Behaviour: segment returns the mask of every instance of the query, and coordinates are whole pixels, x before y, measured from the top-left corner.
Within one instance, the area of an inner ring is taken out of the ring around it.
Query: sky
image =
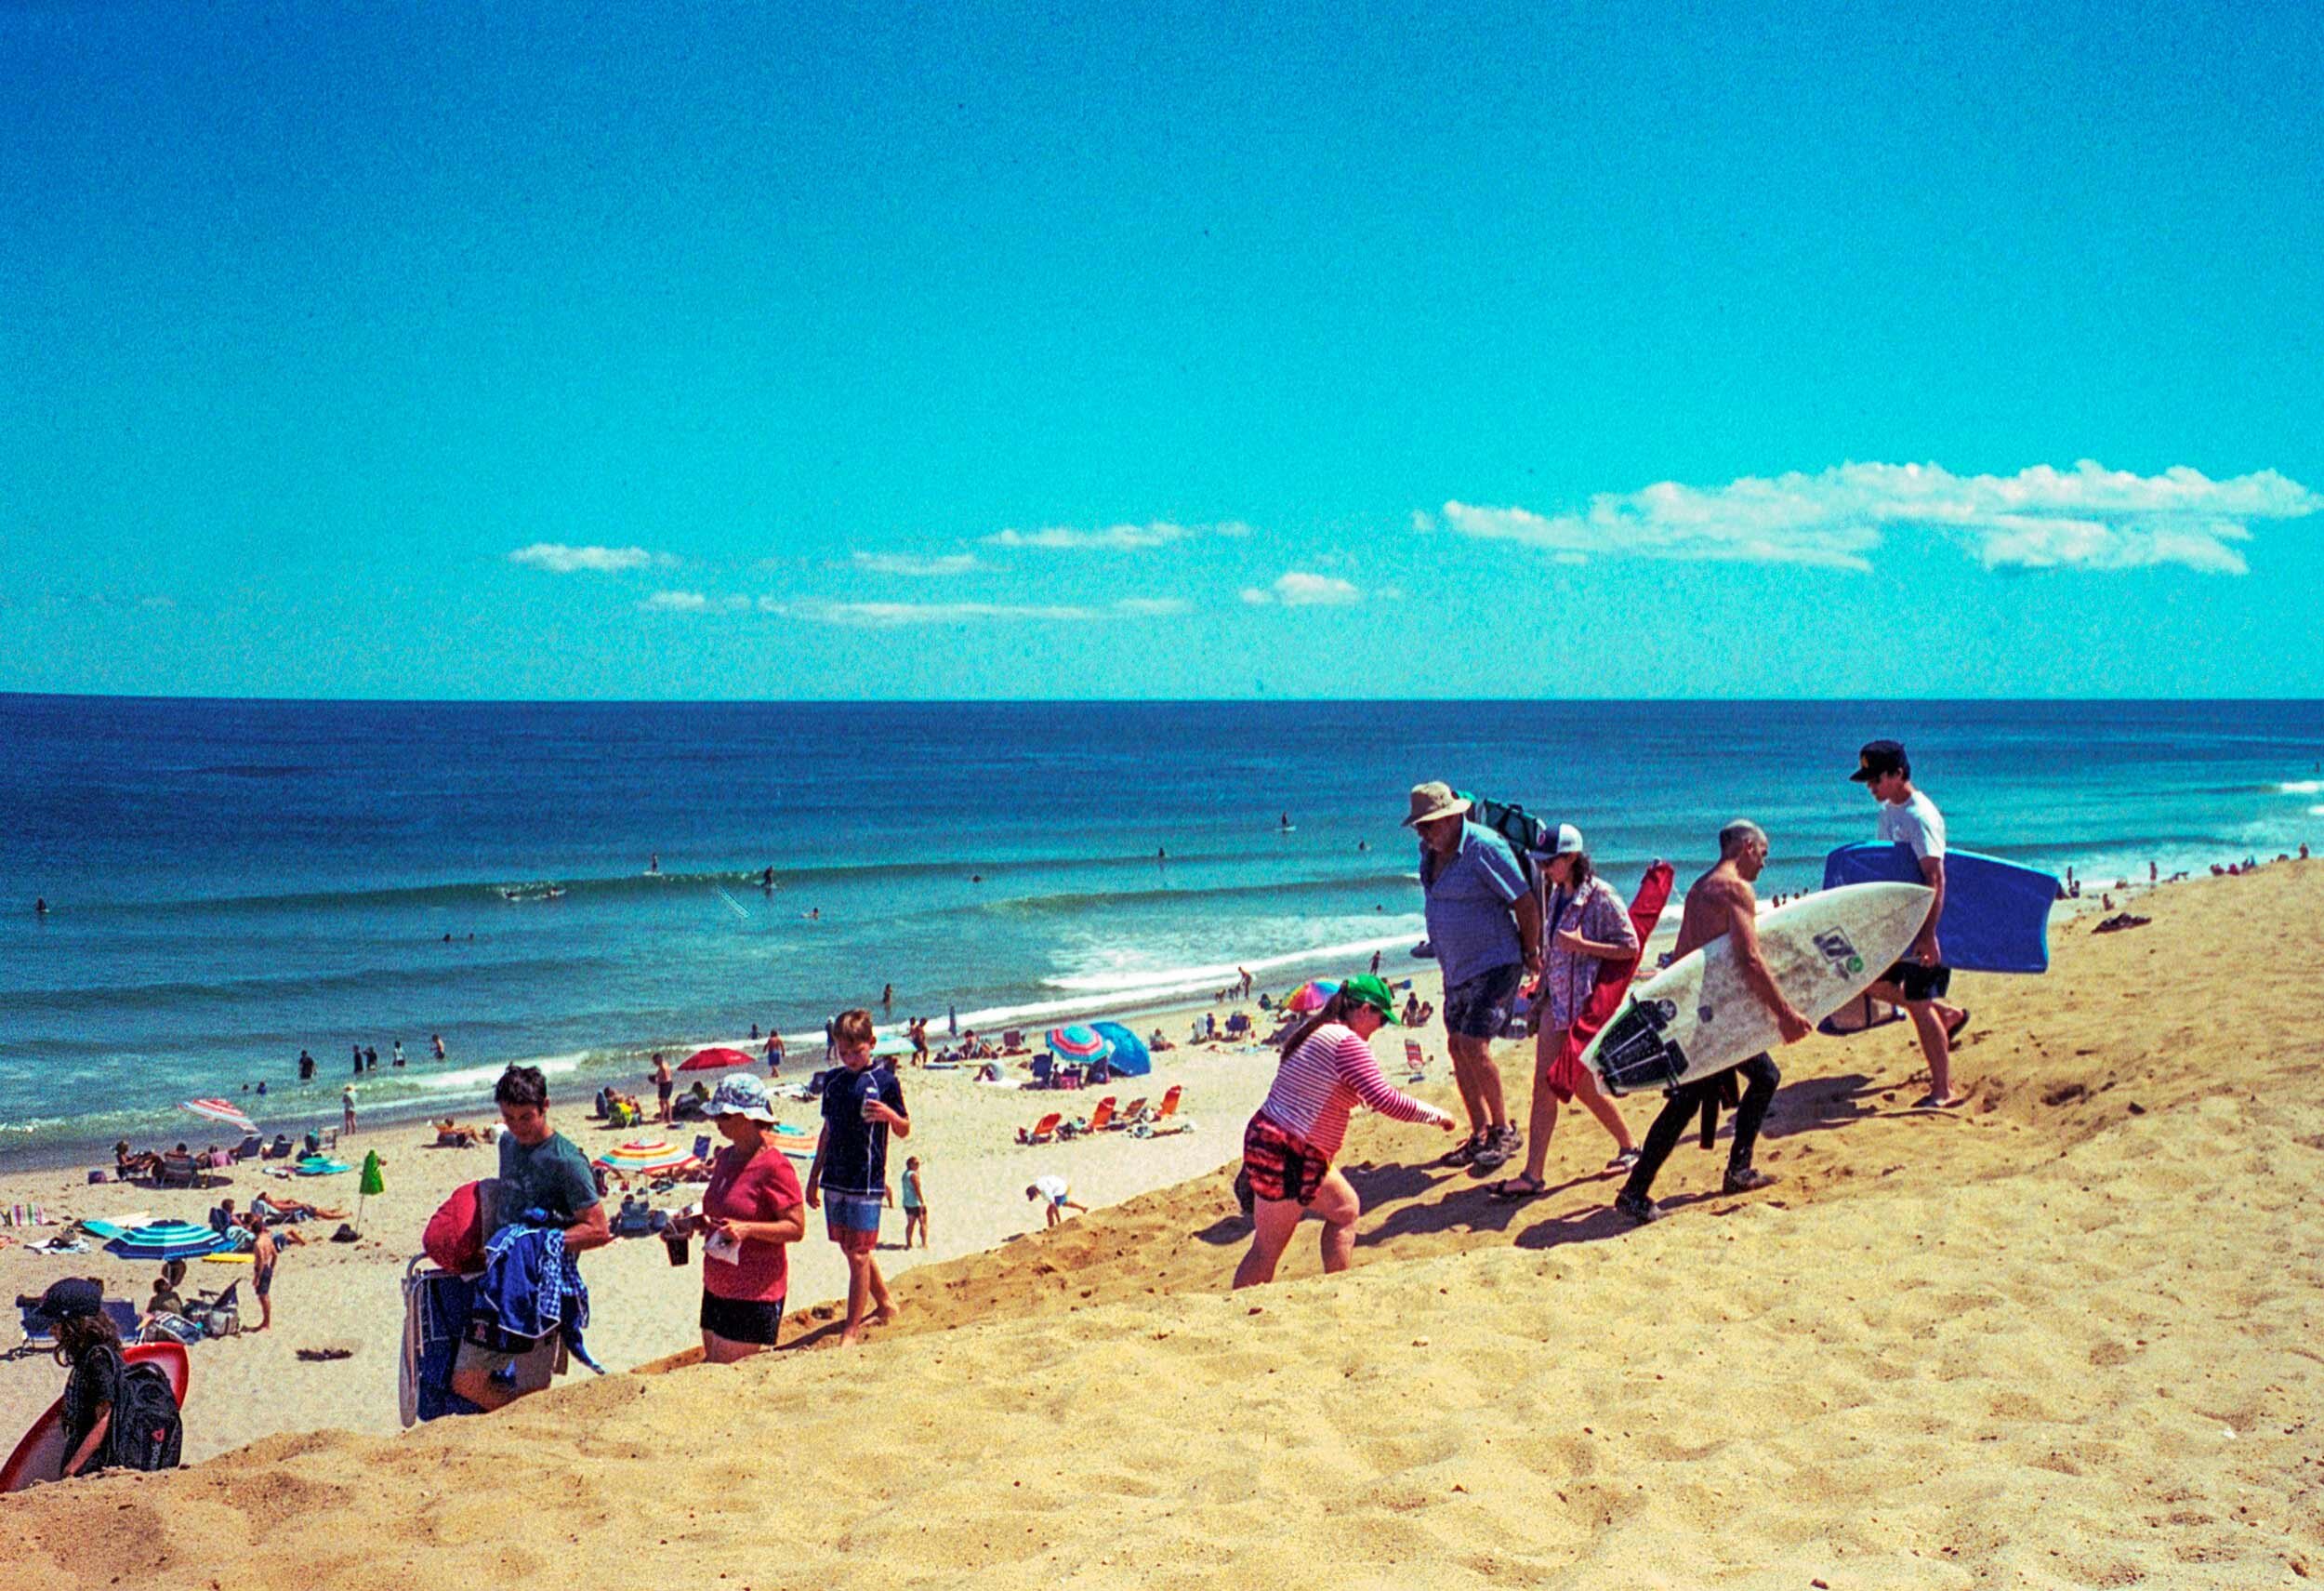
[[[0,691],[394,698],[2317,696],[2324,675],[2324,7],[2281,5],[1630,6],[189,6],[17,2],[0,26]]]

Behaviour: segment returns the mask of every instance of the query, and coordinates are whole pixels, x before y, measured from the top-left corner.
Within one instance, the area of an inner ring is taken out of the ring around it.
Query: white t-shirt
[[[1880,842],[1900,842],[1909,846],[1918,858],[1942,857],[1946,852],[1946,825],[1939,809],[1924,793],[1916,789],[1904,803],[1883,803],[1880,809],[1876,837]]]
[[[1035,1178],[1032,1186],[1037,1189],[1053,1204],[1064,1200],[1069,1195],[1070,1186],[1066,1179],[1052,1173]]]

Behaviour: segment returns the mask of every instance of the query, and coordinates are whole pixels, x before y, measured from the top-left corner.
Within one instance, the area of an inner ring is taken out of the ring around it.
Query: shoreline
[[[305,1132],[335,1128],[340,1120],[338,1090],[356,1080],[360,1127],[403,1126],[482,1110],[490,1113],[493,1067],[454,1060],[440,1064],[447,1069],[479,1075],[471,1086],[421,1093],[390,1100],[366,1103],[362,1093],[370,1081],[425,1076],[441,1063],[415,1058],[402,1070],[386,1067],[358,1079],[320,1076],[310,1086],[290,1082],[265,1094],[223,1094],[258,1120],[262,1137],[284,1132],[296,1142]],[[1042,1028],[1077,1021],[1112,1020],[1145,1033],[1147,1023],[1214,1010],[1221,1016],[1239,1006],[1258,1014],[1254,1003],[1178,994],[1176,979],[1151,998],[1137,990],[1068,997],[1038,1005],[995,1008],[1005,1015],[996,1024],[985,1011],[970,1014],[961,1029],[997,1036],[997,1029],[1010,1026]],[[113,1141],[127,1134],[134,1147],[213,1141],[199,1134],[196,1119],[163,1110],[142,1119],[141,1128],[7,1144],[0,1128],[0,1173],[109,1167]],[[599,1088],[620,1081],[629,1093],[648,1091],[651,1048],[611,1047],[520,1058],[501,1065],[548,1064],[553,1092],[565,1076],[593,1095]],[[2113,893],[2117,911],[2160,887],[2210,875],[2188,871],[2175,879],[2169,873],[2152,882],[2128,878],[2102,885],[2084,878],[2081,896],[2061,897],[2052,908],[2053,929],[2106,909],[2100,897]],[[1253,959],[1248,964],[1260,972],[1326,975],[1336,947]],[[1404,961],[1405,972],[1387,965],[1381,974],[1393,982],[1434,977],[1435,962],[1404,956],[1407,935],[1361,942],[1364,955],[1376,947]],[[665,1054],[726,1046],[756,1054],[761,1041],[736,1035],[692,1040],[662,1046]],[[1675,938],[1684,892],[1676,889],[1648,949],[1666,948]],[[277,1101],[296,1099],[297,1124],[272,1114]],[[903,1019],[875,1017],[883,1035],[902,1029]],[[1804,889],[1782,892],[1788,901],[1818,893]],[[1048,1014],[1037,1019],[1016,1014],[1037,1009]],[[801,1076],[823,1064],[809,1061]]]

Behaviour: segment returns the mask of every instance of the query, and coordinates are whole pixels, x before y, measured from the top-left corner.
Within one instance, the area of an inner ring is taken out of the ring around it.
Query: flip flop
[[[1933,1094],[1915,1101],[1911,1108],[1918,1110],[1948,1111],[1956,1109],[1967,1102],[1967,1096],[1960,1095],[1941,1100]]]
[[[1948,1046],[1955,1041],[1971,1021],[1973,1013],[1963,1007],[1958,1019],[1945,1029]]]
[[[1487,1190],[1490,1197],[1499,1201],[1506,1203],[1520,1203],[1544,1196],[1550,1190],[1546,1184],[1538,1184],[1529,1188],[1518,1188],[1514,1185],[1525,1179],[1519,1177],[1510,1177],[1499,1182]]]
[[[1601,1174],[1614,1174],[1629,1171],[1638,1163],[1642,1154],[1638,1148],[1633,1147],[1620,1151],[1606,1163]]]

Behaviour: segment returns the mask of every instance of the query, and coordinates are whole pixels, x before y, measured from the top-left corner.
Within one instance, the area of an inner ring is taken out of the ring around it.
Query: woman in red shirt
[[[728,1143],[714,1158],[701,1213],[687,1227],[706,1235],[703,1297],[699,1319],[706,1362],[731,1363],[774,1346],[787,1292],[786,1246],[804,1236],[803,1193],[788,1160],[764,1129],[775,1117],[763,1081],[740,1072],[722,1080],[706,1110]]]

